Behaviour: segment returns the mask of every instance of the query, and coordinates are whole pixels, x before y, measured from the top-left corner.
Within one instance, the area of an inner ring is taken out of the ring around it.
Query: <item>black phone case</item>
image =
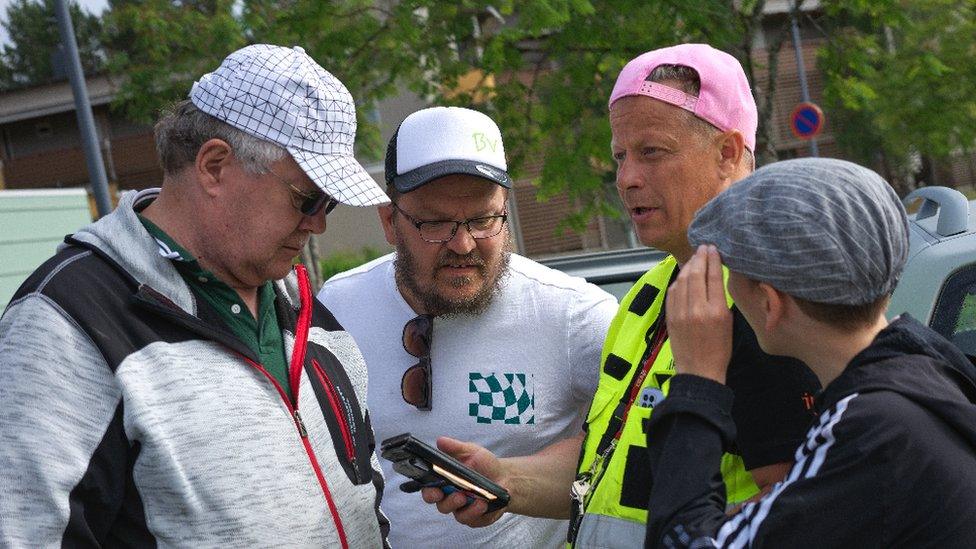
[[[420,441],[407,432],[384,440],[381,444],[381,456],[385,459],[392,461],[397,472],[421,483],[428,484],[441,481],[463,491],[470,493],[432,470],[429,465],[435,464],[466,481],[496,496],[496,500],[487,500],[487,511],[490,512],[508,506],[510,495],[505,489],[441,451]],[[412,462],[411,460],[418,460],[424,463]],[[424,470],[423,463],[429,466]]]

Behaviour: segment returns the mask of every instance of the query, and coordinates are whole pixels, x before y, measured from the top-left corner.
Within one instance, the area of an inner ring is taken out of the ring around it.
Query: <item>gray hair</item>
[[[654,68],[645,80],[658,83],[668,82],[674,83],[676,88],[688,94],[696,97],[700,94],[701,84],[699,75],[695,69],[684,65],[664,64]],[[688,112],[689,124],[704,138],[708,138],[721,131],[706,121]],[[744,152],[744,159],[751,172],[755,169],[755,159],[752,151],[745,147]]]
[[[271,164],[282,159],[286,153],[285,149],[278,145],[255,137],[199,110],[190,100],[183,100],[166,109],[154,127],[154,132],[157,152],[165,175],[174,175],[193,162],[201,146],[210,139],[220,139],[228,143],[241,163],[245,172],[254,175],[266,174]]]

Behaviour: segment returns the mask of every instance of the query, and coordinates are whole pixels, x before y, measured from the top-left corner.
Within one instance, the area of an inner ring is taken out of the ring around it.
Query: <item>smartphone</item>
[[[460,491],[469,497],[486,500],[488,513],[508,505],[510,497],[506,490],[482,475],[435,448],[406,433],[384,440],[381,445],[381,456],[385,459],[392,461],[394,470],[401,474],[414,480],[422,487],[439,487],[446,492]]]

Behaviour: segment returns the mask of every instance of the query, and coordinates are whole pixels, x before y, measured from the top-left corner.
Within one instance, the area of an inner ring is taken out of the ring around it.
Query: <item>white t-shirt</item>
[[[402,333],[405,323],[417,315],[399,293],[394,280],[394,253],[335,276],[326,282],[318,296],[356,341],[365,358],[368,371],[368,408],[377,443],[406,431],[432,445],[443,435],[483,445],[500,457],[530,455],[561,439],[578,434],[597,384],[602,343],[618,305],[614,298],[594,285],[513,254],[499,292],[483,314],[435,318],[432,335],[432,411],[420,411],[402,400],[399,383],[405,370],[419,361],[402,348]],[[381,507],[391,520],[390,542],[395,547],[558,547],[564,545],[568,521],[532,518],[507,513],[491,527],[471,529],[423,502],[418,493],[403,493],[398,486],[408,479],[393,471],[390,462],[381,459],[386,483]]]

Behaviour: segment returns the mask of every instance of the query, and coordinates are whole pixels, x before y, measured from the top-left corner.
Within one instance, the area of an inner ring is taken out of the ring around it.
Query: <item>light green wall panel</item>
[[[11,296],[30,273],[55,252],[65,235],[70,234],[91,222],[88,198],[84,189],[60,189],[56,190],[18,190],[0,191],[0,308],[5,307]]]

